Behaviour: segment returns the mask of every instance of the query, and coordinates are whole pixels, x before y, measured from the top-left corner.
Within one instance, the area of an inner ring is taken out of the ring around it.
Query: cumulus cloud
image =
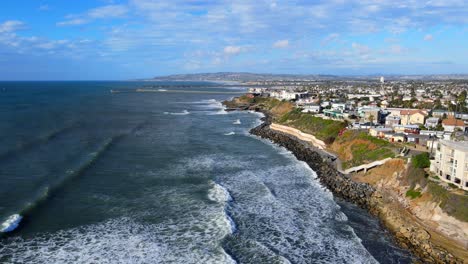
[[[128,10],[127,6],[123,5],[108,5],[106,6],[99,7],[88,10],[86,13],[78,15],[70,15],[66,16],[66,20],[57,23],[58,26],[66,26],[81,25],[86,24],[98,19],[104,19],[119,18],[123,17],[127,14]]]
[[[426,41],[432,41],[433,40],[433,36],[430,34],[426,34],[428,35],[425,35],[423,39]]]
[[[287,40],[280,40],[276,41],[273,45],[274,48],[285,48],[289,47],[289,40],[285,39]]]

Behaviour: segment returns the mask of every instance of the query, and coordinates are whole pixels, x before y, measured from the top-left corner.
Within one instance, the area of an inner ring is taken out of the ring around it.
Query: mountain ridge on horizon
[[[389,80],[459,80],[468,79],[468,74],[410,74],[406,75],[402,74],[382,74],[352,75],[315,74],[286,74],[264,73],[238,72],[208,72],[204,73],[197,73],[177,74],[158,76],[145,80],[186,81],[282,81],[290,81],[297,80],[295,81],[330,80],[364,80],[374,79],[378,80],[382,76]]]

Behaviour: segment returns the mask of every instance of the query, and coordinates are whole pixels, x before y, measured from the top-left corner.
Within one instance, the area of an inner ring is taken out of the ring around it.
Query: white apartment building
[[[458,142],[446,140],[440,140],[437,145],[435,153],[435,159],[431,161],[431,165],[430,169],[438,175],[440,179],[446,182],[454,184],[465,190],[468,190],[468,142],[464,141]]]

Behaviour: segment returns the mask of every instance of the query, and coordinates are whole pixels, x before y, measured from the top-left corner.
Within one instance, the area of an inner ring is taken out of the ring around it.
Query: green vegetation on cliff
[[[307,113],[302,113],[300,109],[295,109],[283,115],[276,120],[278,123],[296,128],[306,133],[311,134],[328,144],[332,143],[338,135],[341,130],[345,128],[347,124],[344,122],[324,119]]]
[[[419,191],[413,190],[415,189],[411,189],[407,191],[406,194],[407,197],[411,197],[411,199],[413,199],[417,198],[421,196],[421,192]]]
[[[331,145],[331,149],[337,154],[342,162],[342,168],[344,169],[379,160],[395,156],[392,144],[387,141],[373,137],[362,131],[352,130],[347,130],[340,136],[338,136],[334,143]]]
[[[422,153],[417,155],[416,155],[412,158],[412,162],[415,167],[420,168],[427,168],[430,166],[430,162],[429,155],[428,153]]]
[[[452,216],[462,221],[468,222],[468,207],[466,206],[468,203],[468,197],[465,193],[465,195],[456,194],[449,191],[435,182],[430,182],[429,180],[428,185],[428,191],[431,195],[435,201],[440,202],[439,206],[443,211]]]
[[[248,105],[266,110],[272,115],[274,122],[296,128],[305,133],[311,134],[319,139],[324,141],[328,144],[332,143],[338,135],[341,130],[347,126],[346,122],[332,120],[328,120],[306,113],[302,113],[301,109],[295,108],[291,102],[287,101],[282,101],[272,98],[266,98],[258,97],[250,98],[246,96],[241,96],[230,102],[224,103],[230,108],[230,104],[237,105]]]
[[[420,163],[419,161],[414,161],[419,159],[426,160],[423,156],[427,153],[423,153],[412,158],[412,162],[411,162],[403,175],[406,182],[410,187],[410,190],[405,194],[413,199],[417,198],[421,195],[417,195],[413,188],[419,188],[424,189],[424,193],[428,193],[433,201],[437,202],[442,210],[449,215],[454,217],[462,221],[468,222],[468,207],[465,205],[468,204],[468,196],[465,194],[460,194],[450,190],[438,183],[428,179],[428,175],[424,169],[419,167],[421,164],[425,166],[425,162]],[[457,190],[457,186],[453,189]]]

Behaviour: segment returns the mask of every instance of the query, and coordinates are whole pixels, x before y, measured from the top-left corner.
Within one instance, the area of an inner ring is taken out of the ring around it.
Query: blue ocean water
[[[393,263],[410,263],[412,258],[407,252],[397,247],[375,219],[362,210],[345,202],[335,200],[330,192],[320,185],[314,172],[285,149],[248,134],[249,129],[260,123],[259,114],[246,112],[225,112],[220,102],[236,95],[245,89],[208,83],[84,82],[0,82],[0,223],[14,231],[0,234],[0,262],[11,263]],[[152,93],[127,92],[142,87],[152,87],[160,91]],[[126,92],[112,94],[110,90]],[[191,93],[186,90],[205,92]]]

